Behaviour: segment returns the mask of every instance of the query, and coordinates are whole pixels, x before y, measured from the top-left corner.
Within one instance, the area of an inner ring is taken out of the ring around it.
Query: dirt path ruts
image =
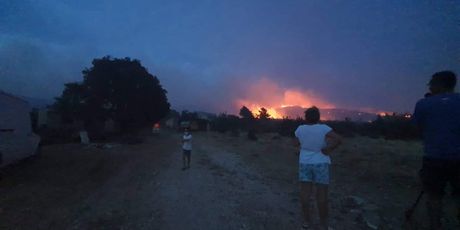
[[[264,178],[235,153],[230,152],[229,148],[206,134],[198,133],[194,135],[194,149],[192,155],[192,169],[181,171],[181,158],[180,133],[166,133],[159,137],[147,137],[145,143],[138,145],[120,145],[104,150],[73,145],[52,146],[45,148],[42,157],[8,168],[5,174],[6,179],[0,182],[0,229],[193,229],[297,229],[299,217],[297,203],[292,201],[292,197],[268,184]]]
[[[157,180],[160,184],[158,192],[161,210],[161,229],[296,229],[296,204],[292,202],[286,194],[274,191],[261,180],[261,176],[249,167],[235,154],[227,151],[224,146],[220,146],[212,141],[205,135],[194,135],[194,149],[192,155],[192,168],[181,172],[180,148],[173,154],[169,160],[167,168],[160,173]]]

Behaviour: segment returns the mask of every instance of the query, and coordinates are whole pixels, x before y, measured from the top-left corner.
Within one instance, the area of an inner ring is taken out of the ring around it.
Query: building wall
[[[0,167],[4,166],[32,155],[36,152],[40,139],[38,136],[32,133],[30,113],[31,109],[28,103],[17,97],[1,92],[0,93],[0,155],[1,153]]]
[[[0,130],[12,129],[15,134],[24,135],[30,134],[32,131],[31,123],[30,114],[31,109],[28,103],[20,99],[5,93],[0,92]]]
[[[2,160],[0,164],[0,167],[13,163],[33,155],[35,154],[39,144],[40,140],[39,136],[32,133],[26,136],[8,133],[0,133],[0,151],[2,155]]]

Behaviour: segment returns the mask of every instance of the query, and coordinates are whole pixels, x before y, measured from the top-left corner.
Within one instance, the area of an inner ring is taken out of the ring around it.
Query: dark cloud
[[[351,2],[293,1],[286,2],[261,0],[251,1],[125,1],[118,0],[94,1],[51,0],[44,1],[21,0],[0,1],[0,88],[20,95],[51,98],[61,93],[63,83],[81,80],[81,70],[89,66],[93,58],[107,55],[137,58],[162,82],[174,107],[180,109],[235,112],[235,101],[240,99],[263,100],[247,92],[263,78],[273,83],[278,91],[294,90],[302,95],[333,104],[339,107],[356,108],[372,108],[388,111],[410,111],[415,101],[424,94],[426,81],[433,72],[448,68],[460,73],[460,6],[453,1],[355,1]]]
[[[64,83],[78,80],[74,77],[79,75],[83,65],[82,59],[75,58],[75,56],[70,56],[65,47],[55,46],[48,44],[44,44],[37,40],[31,40],[20,38],[11,38],[8,40],[4,39],[0,48],[0,89],[25,96],[47,99],[52,98],[60,94]]]

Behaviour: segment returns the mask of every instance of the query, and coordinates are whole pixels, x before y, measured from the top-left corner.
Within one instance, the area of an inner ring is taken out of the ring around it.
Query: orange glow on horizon
[[[248,87],[244,95],[234,101],[234,106],[237,112],[242,106],[246,106],[256,118],[261,108],[265,108],[270,115],[270,118],[278,119],[282,119],[286,117],[293,119],[299,117],[303,117],[303,109],[315,106],[321,109],[335,109],[339,108],[358,111],[366,113],[384,116],[393,113],[373,108],[356,108],[340,107],[322,98],[322,97],[312,90],[302,90],[295,88],[283,88],[273,81],[266,78],[261,78]],[[329,114],[329,112],[322,115],[322,119],[325,120],[335,119],[335,117]],[[359,116],[363,115],[359,113]]]
[[[274,82],[266,78],[262,78],[249,87],[249,89],[246,95],[240,99],[235,101],[235,105],[238,110],[243,106],[245,106],[253,112],[254,116],[258,115],[259,111],[262,107],[266,109],[271,116],[271,118],[280,119],[287,116],[283,111],[283,109],[291,107],[298,107],[307,108],[312,106],[316,106],[323,109],[328,108],[336,108],[336,106],[322,99],[312,91],[303,91],[296,89],[286,89],[282,88]]]
[[[279,112],[273,107],[258,104],[247,101],[242,100],[237,103],[238,105],[239,103],[239,110],[242,106],[246,106],[252,112],[254,117],[257,117],[261,108],[265,108],[270,116],[270,118],[278,119],[282,119],[284,115]]]

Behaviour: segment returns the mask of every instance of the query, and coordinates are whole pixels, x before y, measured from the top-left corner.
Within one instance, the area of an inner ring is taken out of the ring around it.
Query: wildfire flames
[[[320,98],[312,91],[303,91],[296,89],[285,89],[268,79],[264,78],[251,85],[246,95],[240,99],[236,100],[235,105],[239,110],[243,106],[248,107],[256,116],[262,107],[266,109],[272,118],[280,119],[289,115],[284,113],[283,108],[298,106],[304,108],[315,106],[325,109],[336,108],[334,105]]]

